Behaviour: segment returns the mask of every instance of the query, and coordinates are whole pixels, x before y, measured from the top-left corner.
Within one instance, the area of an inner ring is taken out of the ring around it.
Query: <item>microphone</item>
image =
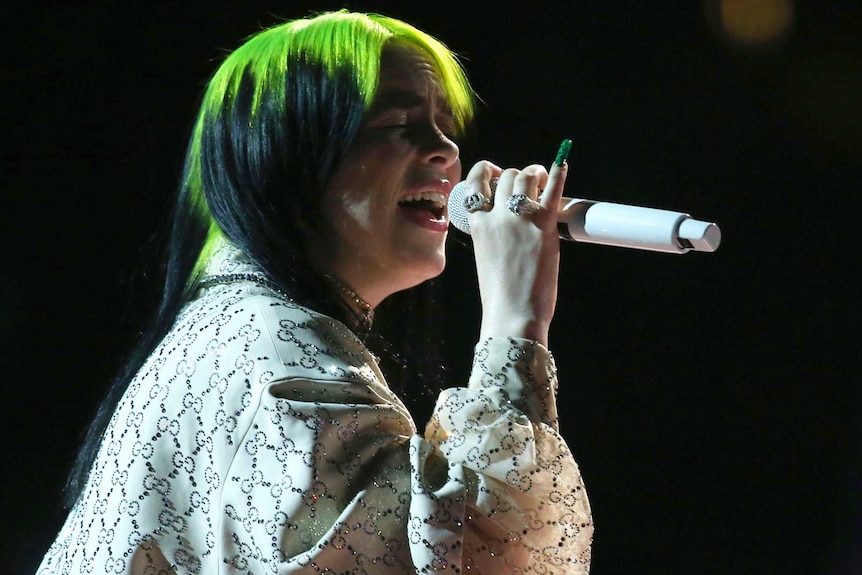
[[[581,199],[563,198],[558,209],[558,227],[560,238],[565,240],[669,253],[683,254],[690,251],[713,252],[718,248],[721,240],[721,233],[717,224],[693,219],[689,214],[665,210]],[[464,202],[466,183],[462,181],[454,186],[448,201],[450,223],[462,232],[470,234],[470,227]]]

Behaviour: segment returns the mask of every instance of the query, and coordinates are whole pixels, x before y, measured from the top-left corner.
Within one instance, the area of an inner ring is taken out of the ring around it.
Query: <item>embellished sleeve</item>
[[[125,394],[108,429],[88,485],[39,569],[40,575],[89,572],[184,575],[226,573],[246,575],[337,572],[401,575],[408,573],[574,573],[586,571],[591,523],[581,479],[566,445],[556,431],[553,364],[546,350],[528,341],[491,340],[479,346],[469,388],[444,391],[426,437],[421,437],[403,403],[389,390],[373,356],[345,326],[247,285],[215,287],[188,308]]]
[[[426,430],[426,438],[452,464],[461,464],[465,470],[467,494],[463,557],[464,566],[485,573],[528,573],[557,574],[588,573],[593,526],[589,504],[579,469],[558,429],[555,395],[557,382],[555,365],[549,351],[535,341],[511,338],[490,338],[477,345],[469,387],[445,390],[440,396],[433,416]]]

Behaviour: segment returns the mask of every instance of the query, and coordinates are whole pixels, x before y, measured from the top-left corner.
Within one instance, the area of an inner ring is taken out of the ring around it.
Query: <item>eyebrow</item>
[[[373,109],[380,109],[393,107],[398,108],[413,108],[421,105],[425,102],[425,98],[412,91],[395,88],[383,88],[375,97],[371,107]]]
[[[368,112],[372,114],[393,108],[398,109],[410,109],[423,105],[427,99],[411,90],[402,89],[395,87],[383,88],[376,96]],[[443,93],[438,93],[437,98],[439,112],[454,117],[454,113],[450,105],[448,100]]]

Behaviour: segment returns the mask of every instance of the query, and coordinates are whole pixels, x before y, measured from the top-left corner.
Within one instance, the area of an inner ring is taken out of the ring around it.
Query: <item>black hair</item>
[[[249,256],[283,291],[300,304],[356,327],[358,318],[331,285],[314,270],[305,256],[307,243],[314,235],[320,211],[319,196],[352,143],[373,95],[382,47],[393,37],[428,53],[436,63],[462,130],[472,117],[472,93],[454,56],[438,41],[399,21],[373,15],[359,15],[342,11],[283,24],[257,34],[228,57],[209,82],[193,129],[165,243],[161,271],[163,283],[160,303],[113,381],[83,441],[67,483],[65,503],[73,507],[83,489],[110,419],[132,379],[172,326],[182,307],[190,300],[215,242],[223,237]],[[436,313],[433,281],[388,298],[376,309],[377,322],[372,333],[363,334],[370,349],[379,356],[390,387],[403,398],[416,417],[430,414],[430,401],[445,382],[438,351],[439,333],[434,331]]]

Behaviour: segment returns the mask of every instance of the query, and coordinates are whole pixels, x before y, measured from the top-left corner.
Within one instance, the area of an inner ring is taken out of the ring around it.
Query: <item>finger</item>
[[[471,193],[476,190],[490,198],[494,196],[493,195],[490,184],[491,179],[499,176],[503,170],[488,160],[483,160],[478,162],[472,167],[465,180],[466,184],[466,192]]]
[[[503,170],[498,179],[494,193],[494,202],[495,208],[502,205],[502,209],[506,209],[506,200],[514,193],[513,191],[514,183],[520,171],[510,167],[509,169]]]
[[[567,160],[568,150],[571,145],[571,140],[564,140],[558,152],[557,158],[550,170],[547,185],[539,200],[543,207],[554,214],[557,211],[562,197],[568,170],[568,165]]]
[[[546,185],[548,180],[548,173],[545,167],[537,164],[528,166],[520,171],[516,177],[513,188],[513,194],[523,194],[535,201],[539,194],[539,190],[543,189]]]
[[[487,160],[483,160],[476,163],[471,169],[464,181],[464,200],[465,204],[467,221],[471,222],[475,213],[489,210],[493,208],[493,200],[494,196],[491,181],[503,170]],[[489,200],[488,205],[482,205],[473,197],[483,197]],[[472,226],[476,222],[469,224]]]

